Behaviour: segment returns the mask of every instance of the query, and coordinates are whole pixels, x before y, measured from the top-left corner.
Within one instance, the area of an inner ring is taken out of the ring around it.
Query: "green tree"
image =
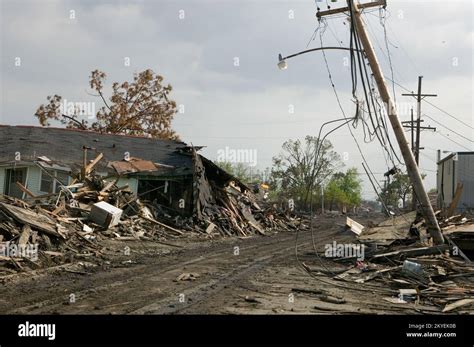
[[[104,91],[104,82],[107,76],[104,72],[97,70],[92,71],[89,82],[90,88],[95,92],[95,96],[102,102],[103,106],[93,115],[93,121],[89,122],[81,112],[80,107],[68,111],[64,110],[62,97],[58,95],[47,96],[48,103],[39,106],[35,114],[41,126],[49,126],[51,121],[58,121],[70,128],[98,131],[102,133],[125,134],[165,139],[178,139],[178,135],[171,129],[171,123],[176,112],[176,103],[168,98],[172,89],[171,85],[162,85],[163,77],[149,69],[134,75],[133,82],[113,83],[111,95],[108,99]]]
[[[409,175],[401,172],[397,172],[393,177],[389,184],[386,185],[382,191],[381,195],[386,205],[398,207],[399,200],[402,202],[402,207],[405,208],[407,207],[407,203],[412,200],[412,187]],[[422,177],[423,180],[426,176],[424,173]]]
[[[361,201],[361,193],[362,191],[361,182],[356,168],[350,168],[345,173],[341,172],[335,173],[331,178],[325,189],[325,200],[329,202],[329,207],[332,209],[335,204],[339,209],[356,207],[360,205]]]
[[[319,194],[321,184],[331,176],[335,170],[343,166],[339,156],[333,149],[332,144],[327,140],[322,142],[316,137],[310,136],[306,136],[304,141],[296,140],[288,140],[282,146],[283,152],[273,158],[273,162],[274,166],[272,170],[271,185],[272,189],[278,189],[280,199],[294,199],[295,203],[297,207],[307,209],[312,201],[312,196]]]

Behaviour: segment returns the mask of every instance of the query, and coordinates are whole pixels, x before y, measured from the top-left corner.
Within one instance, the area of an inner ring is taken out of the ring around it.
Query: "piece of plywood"
[[[18,222],[24,225],[26,224],[33,228],[41,231],[50,235],[57,237],[62,237],[56,230],[56,223],[50,218],[42,214],[26,209],[12,205],[6,204],[0,202],[0,209]]]
[[[362,234],[358,236],[359,240],[364,241],[375,241],[379,244],[389,244],[396,240],[400,239],[404,239],[408,237],[410,228],[416,217],[416,210],[408,213],[388,219],[380,223],[375,227],[369,228],[365,228],[362,233]]]

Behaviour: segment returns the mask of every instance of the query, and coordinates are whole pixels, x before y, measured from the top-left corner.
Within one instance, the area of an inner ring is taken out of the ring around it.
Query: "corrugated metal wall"
[[[442,205],[438,207],[443,207],[448,205],[452,200],[454,192],[455,186],[453,186],[454,174],[453,165],[454,161],[451,158],[444,161],[438,165],[438,191],[441,196]]]
[[[457,208],[457,211],[462,211],[468,209],[474,209],[474,154],[470,153],[458,153],[457,160],[453,160],[454,158],[447,159],[438,165],[437,189],[440,195],[438,201],[442,202],[441,207],[447,207],[451,202],[454,196],[458,182],[463,183],[463,190],[460,201]]]
[[[457,165],[458,165],[457,176],[459,182],[463,183],[463,190],[459,204],[457,208],[463,210],[467,208],[474,208],[474,155],[469,155],[459,155]]]

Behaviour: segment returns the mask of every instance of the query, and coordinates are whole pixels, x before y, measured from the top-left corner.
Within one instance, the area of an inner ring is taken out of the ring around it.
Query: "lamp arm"
[[[362,52],[362,50],[353,49],[345,47],[317,47],[319,48],[315,48],[302,51],[301,52],[286,56],[287,57],[281,57],[283,58],[279,61],[295,57],[296,56],[311,52],[321,50],[341,50],[358,51]]]

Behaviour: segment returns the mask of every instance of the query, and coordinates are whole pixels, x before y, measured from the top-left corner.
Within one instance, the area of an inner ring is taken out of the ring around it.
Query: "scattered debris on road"
[[[474,220],[462,215],[443,217],[441,211],[437,211],[439,223],[447,243],[442,245],[434,245],[426,230],[424,219],[416,217],[416,212],[410,212],[387,220],[375,226],[365,228],[360,224],[347,218],[346,227],[357,234],[357,239],[364,249],[364,257],[362,261],[354,255],[344,257],[330,258],[335,262],[348,265],[345,272],[334,274],[333,278],[337,280],[357,283],[368,287],[368,291],[374,285],[367,282],[376,282],[392,290],[393,296],[384,298],[385,301],[397,304],[403,304],[412,303],[420,307],[435,306],[439,312],[453,312],[472,307],[474,300],[474,265],[467,256],[473,251]],[[306,271],[311,271],[311,267],[305,266]]]
[[[170,176],[169,165],[156,163],[152,161],[129,156],[121,160],[109,160],[109,147],[104,148],[104,153],[100,152],[91,160],[87,161],[87,150],[91,151],[91,146],[77,149],[84,159],[79,165],[62,163],[45,156],[37,156],[27,163],[32,166],[55,184],[56,192],[38,196],[29,189],[29,185],[15,182],[23,198],[14,197],[0,194],[0,276],[13,273],[57,265],[77,259],[100,260],[104,253],[103,239],[113,239],[124,241],[154,241],[165,244],[168,239],[191,236],[209,238],[224,236],[247,237],[251,235],[265,235],[270,231],[291,231],[305,226],[301,220],[289,211],[281,211],[264,201],[259,201],[246,185],[197,153],[195,147],[179,147],[179,155],[191,163],[192,180],[189,188],[184,189],[185,196],[178,203],[193,201],[192,208],[176,210],[172,202],[166,206],[166,201],[180,198],[170,195],[163,201],[148,191],[139,195],[129,186],[143,181],[123,180],[131,175],[151,175],[162,169]],[[66,184],[50,173],[52,168],[68,168],[67,176],[72,179]],[[164,193],[171,194],[167,177],[164,181],[146,181],[142,184],[154,184],[151,190],[164,189]],[[164,183],[166,187],[156,186],[156,182]],[[36,254],[32,258],[27,252]],[[104,176],[105,168],[109,174]]]

